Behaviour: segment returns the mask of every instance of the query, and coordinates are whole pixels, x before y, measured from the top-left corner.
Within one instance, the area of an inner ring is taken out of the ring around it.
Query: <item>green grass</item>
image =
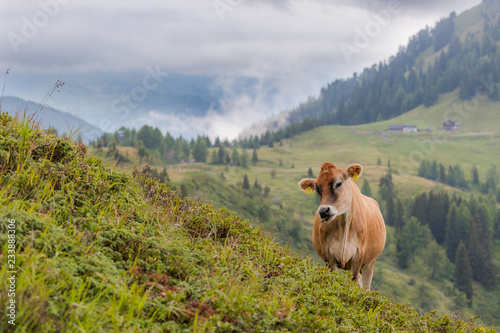
[[[17,314],[15,327],[10,326],[5,319],[6,306],[0,307],[0,330],[22,332],[124,332],[285,331],[431,331],[448,332],[489,330],[471,321],[428,313],[421,316],[409,306],[391,302],[377,293],[364,291],[343,275],[334,273],[308,259],[297,258],[258,228],[252,226],[228,211],[191,199],[183,199],[175,192],[140,173],[132,176],[105,165],[101,159],[88,154],[85,147],[46,135],[27,120],[14,119],[4,113],[0,115],[0,214],[2,221],[14,219],[16,223],[16,292]],[[6,223],[2,223],[0,237],[2,243],[0,260],[7,261]],[[7,265],[1,265],[0,277],[4,282],[8,275]],[[9,299],[3,288],[0,297],[3,306]]]

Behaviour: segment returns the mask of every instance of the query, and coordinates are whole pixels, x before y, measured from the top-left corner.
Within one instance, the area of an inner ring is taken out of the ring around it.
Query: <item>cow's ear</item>
[[[314,191],[315,185],[314,187],[316,179],[306,178],[304,179],[302,179],[299,183],[299,187],[308,194],[312,193]]]
[[[353,164],[348,167],[347,172],[348,176],[352,178],[355,180],[361,175],[362,171],[362,166],[358,164]]]

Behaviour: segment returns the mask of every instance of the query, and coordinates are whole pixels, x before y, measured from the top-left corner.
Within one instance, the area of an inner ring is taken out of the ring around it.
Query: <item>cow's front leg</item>
[[[362,279],[360,278],[361,276],[361,272],[360,274],[362,261],[363,258],[359,255],[359,251],[354,257],[352,261],[351,266],[352,279],[353,281],[357,281],[361,288],[362,287],[363,287]]]
[[[325,261],[327,267],[331,270],[335,272],[337,271],[337,262],[335,258],[333,258],[333,259],[329,261]]]

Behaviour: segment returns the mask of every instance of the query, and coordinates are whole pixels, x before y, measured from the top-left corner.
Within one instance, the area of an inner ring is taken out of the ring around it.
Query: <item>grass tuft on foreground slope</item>
[[[0,331],[33,332],[210,332],[250,332],[369,331],[448,332],[489,331],[475,322],[429,313],[421,316],[410,306],[392,303],[375,292],[366,292],[344,277],[315,264],[311,260],[296,258],[261,231],[224,209],[220,210],[201,202],[182,198],[175,192],[137,171],[132,177],[104,165],[101,159],[87,154],[85,146],[47,135],[30,119],[16,118],[0,113],[0,280],[4,282],[0,291]],[[8,239],[7,220],[16,220],[16,326],[8,323],[6,305],[9,301],[6,280],[10,275],[7,263]]]

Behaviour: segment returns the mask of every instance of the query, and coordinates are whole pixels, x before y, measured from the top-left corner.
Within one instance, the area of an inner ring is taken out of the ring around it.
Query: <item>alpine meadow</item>
[[[500,1],[487,0],[459,14],[454,12],[416,33],[396,54],[344,79],[334,77],[317,95],[285,112],[249,128],[257,131],[234,140],[206,134],[191,138],[173,135],[156,126],[124,127],[102,134],[84,144],[78,130],[62,131],[45,127],[39,118],[50,111],[5,110],[0,101],[0,278],[4,283],[0,293],[0,332],[496,332],[500,324]],[[375,263],[371,291],[361,288],[348,271],[329,269],[312,248],[313,222],[322,198],[302,192],[297,185],[302,179],[318,177],[322,163],[328,161],[340,168],[361,164],[363,173],[351,178],[363,194],[377,200],[387,228],[385,248]]]

